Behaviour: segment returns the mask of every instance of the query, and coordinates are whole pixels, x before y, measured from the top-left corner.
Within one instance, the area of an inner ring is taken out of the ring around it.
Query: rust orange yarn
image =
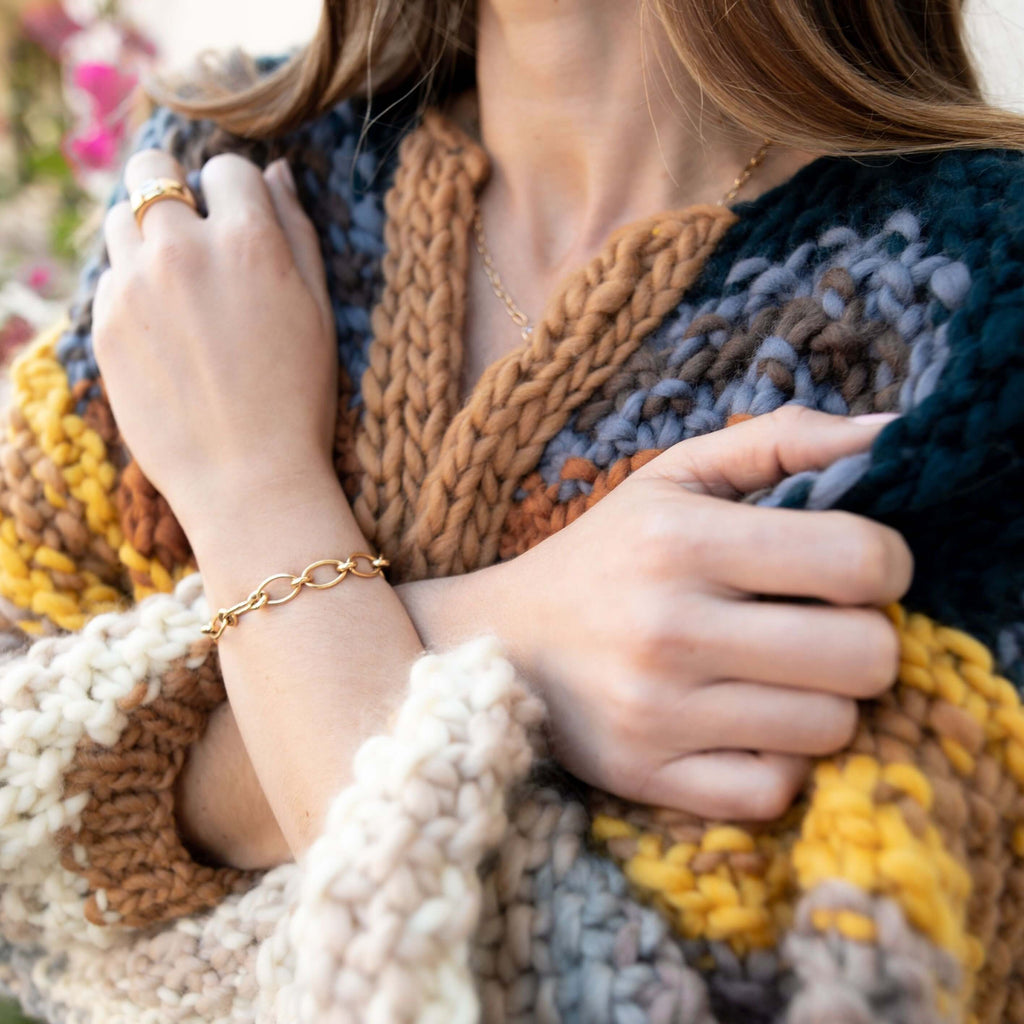
[[[590,492],[578,494],[565,503],[559,500],[559,484],[545,485],[539,473],[533,473],[523,481],[522,487],[525,497],[510,508],[501,536],[499,552],[501,558],[506,559],[522,553],[571,523],[626,479],[631,473],[649,463],[660,453],[655,450],[645,450],[613,464],[608,470],[600,471],[591,463],[581,458],[568,458],[561,472],[561,481],[575,480],[590,485]]]
[[[177,567],[188,565],[191,560],[191,549],[187,539],[166,501],[145,476],[133,458],[123,470],[119,482],[116,497],[121,526],[125,539],[139,555],[148,560],[157,559],[169,575]],[[152,588],[154,584],[150,572],[129,566],[129,574],[134,586]]]

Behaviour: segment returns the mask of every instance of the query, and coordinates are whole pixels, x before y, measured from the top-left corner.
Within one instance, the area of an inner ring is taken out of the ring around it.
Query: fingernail
[[[900,418],[900,414],[894,413],[877,413],[873,414],[868,414],[851,417],[851,421],[858,424],[868,426],[883,425]]]

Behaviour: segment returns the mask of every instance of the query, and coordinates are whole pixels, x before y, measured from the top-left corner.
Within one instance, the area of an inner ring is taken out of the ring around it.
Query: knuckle
[[[787,433],[803,430],[809,422],[816,420],[816,414],[806,406],[794,403],[787,403],[768,414],[767,419],[770,424],[780,431]]]
[[[251,261],[257,257],[278,255],[279,250],[277,233],[260,211],[252,210],[223,218],[219,226],[220,241],[240,260]]]
[[[651,552],[663,557],[665,546],[677,542],[680,533],[678,516],[673,508],[667,502],[649,501],[641,505],[633,505],[630,515],[633,520],[636,553]]]
[[[891,540],[891,577],[892,591],[889,597],[894,600],[901,598],[906,594],[912,584],[914,572],[914,558],[909,546],[902,536],[894,530],[886,528]]]
[[[108,268],[100,276],[96,283],[93,298],[91,312],[94,332],[98,323],[105,322],[110,312],[111,293],[113,286],[113,272]]]
[[[699,502],[680,502],[679,489],[672,485],[672,493],[663,500],[649,500],[632,512],[632,533],[631,560],[638,574],[643,578],[653,580],[667,580],[678,579],[683,565],[691,572],[707,564],[720,545],[720,522],[709,521],[706,507]],[[728,515],[728,508],[719,510],[716,502],[716,513]]]
[[[195,247],[190,236],[183,234],[164,234],[146,242],[144,249],[148,267],[153,273],[162,278],[192,269],[195,261]]]
[[[648,689],[641,682],[623,680],[612,686],[606,696],[605,711],[609,716],[612,728],[620,744],[629,747],[635,742],[644,740],[649,734],[651,729],[652,715]]]
[[[643,603],[633,611],[629,625],[627,641],[631,661],[638,670],[649,670],[663,665],[671,652],[677,645],[679,637],[678,617],[671,609],[666,601],[651,600]]]
[[[228,173],[243,171],[255,170],[255,166],[251,161],[237,153],[226,152],[215,155],[205,162],[201,170],[201,175]]]
[[[642,756],[637,749],[623,746],[606,756],[601,772],[601,785],[606,789],[629,799],[641,802],[647,802],[653,773],[652,768]]]
[[[131,216],[131,211],[130,204],[126,201],[122,201],[111,206],[106,213],[104,217],[103,229],[105,235],[109,235],[114,231]]]
[[[145,149],[139,150],[130,155],[125,165],[125,179],[148,177],[155,161],[166,157],[169,155],[155,146]]]

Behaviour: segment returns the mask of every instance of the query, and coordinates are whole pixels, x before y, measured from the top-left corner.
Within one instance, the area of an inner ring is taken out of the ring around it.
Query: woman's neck
[[[476,95],[481,141],[492,159],[492,177],[481,201],[488,239],[500,240],[503,253],[513,248],[543,281],[586,261],[615,227],[650,214],[695,203],[719,201],[762,141],[701,111],[701,98],[660,39],[664,35],[655,17],[622,0],[480,0]],[[808,159],[808,155],[773,153],[744,196],[785,179]]]

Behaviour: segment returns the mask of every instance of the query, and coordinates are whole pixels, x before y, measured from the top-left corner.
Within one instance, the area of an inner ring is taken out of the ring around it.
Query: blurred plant
[[[35,301],[62,297],[69,291],[87,227],[114,183],[131,134],[143,108],[138,82],[155,61],[156,49],[123,12],[121,0],[0,0],[0,362],[14,340],[22,337],[25,321],[37,329],[37,318],[55,314],[58,307]]]

